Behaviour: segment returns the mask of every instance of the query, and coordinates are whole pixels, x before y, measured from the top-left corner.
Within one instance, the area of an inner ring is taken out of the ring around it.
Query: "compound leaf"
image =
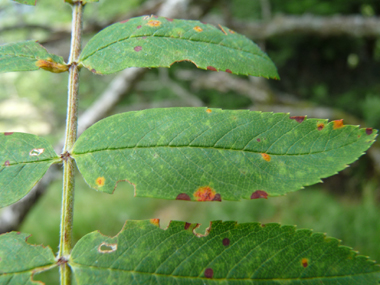
[[[309,230],[297,230],[292,226],[281,226],[277,224],[262,225],[257,223],[239,224],[232,222],[212,222],[206,236],[196,235],[193,231],[198,225],[181,222],[172,222],[166,230],[159,228],[158,219],[149,221],[128,221],[121,232],[116,237],[107,237],[97,232],[86,235],[75,245],[69,261],[78,285],[83,284],[222,284],[266,284],[283,284],[308,285],[327,284],[331,285],[352,284],[378,285],[380,278],[380,267],[363,256],[359,256],[348,247],[340,246],[338,240]]]
[[[34,135],[22,133],[0,133],[0,207],[3,207],[14,203],[26,195],[32,188],[42,177],[50,166],[52,164],[60,161],[51,144],[44,139]]]
[[[17,285],[22,284],[42,284],[39,282],[34,282],[32,279],[33,274],[42,271],[50,269],[56,263],[54,255],[52,251],[49,247],[46,247],[28,244],[26,241],[29,235],[18,232],[12,232],[0,235],[0,284],[13,284]]]
[[[170,67],[174,62],[185,61],[192,61],[198,68],[246,75],[262,76],[269,78],[279,78],[276,68],[270,59],[257,45],[247,38],[232,31],[225,27],[220,26],[219,29],[212,25],[195,21],[170,19],[156,16],[144,16],[117,23],[103,30],[92,38],[83,50],[80,60],[84,66],[95,73],[108,74],[116,72],[129,67]]]
[[[22,4],[35,6],[37,1],[38,0],[12,0],[21,4]]]
[[[112,116],[97,123],[83,133],[74,146],[72,154],[80,171],[89,185],[93,188],[111,194],[120,180],[127,181],[135,186],[135,195],[168,199],[207,201],[233,200],[263,198],[281,195],[320,182],[322,178],[330,176],[341,170],[360,156],[370,147],[376,136],[377,131],[370,129],[361,129],[357,126],[344,126],[342,120],[327,123],[327,120],[309,119],[302,117],[291,117],[287,114],[281,113],[276,114],[246,111],[225,111],[218,109],[194,108],[173,108],[169,109],[155,109],[125,113]]]
[[[0,45],[0,72],[25,71],[32,71],[37,70],[41,68],[48,71],[56,73],[64,72],[68,70],[68,66],[64,62],[62,57],[52,54],[48,53],[45,48],[35,41],[25,41],[23,42],[13,43],[2,45]]]

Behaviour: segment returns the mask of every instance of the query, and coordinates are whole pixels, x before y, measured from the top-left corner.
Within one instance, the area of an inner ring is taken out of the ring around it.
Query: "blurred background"
[[[293,116],[321,117],[331,119],[344,119],[345,123],[380,129],[380,0],[216,0],[101,0],[86,6],[84,20],[84,44],[96,33],[112,23],[136,16],[148,14],[157,14],[179,18],[195,19],[214,24],[222,24],[252,39],[266,51],[278,68],[282,80],[278,81],[259,78],[235,76],[227,73],[198,70],[190,63],[176,63],[169,69],[129,69],[113,75],[100,76],[83,69],[81,75],[79,111],[81,116],[79,127],[81,131],[103,117],[116,113],[149,108],[185,106],[204,106],[227,109],[246,109],[289,113]],[[202,223],[202,232],[212,220],[235,220],[239,222],[272,222],[295,225],[341,239],[343,243],[374,259],[380,260],[380,144],[376,142],[367,153],[347,169],[317,185],[280,197],[264,200],[212,203],[196,203],[133,197],[133,189],[128,183],[120,183],[113,196],[91,190],[78,174],[75,201],[74,228],[75,241],[87,233],[96,230],[108,235],[116,235],[127,219],[161,218],[161,227],[166,227],[171,219]],[[32,133],[45,137],[60,151],[66,111],[67,74],[54,74],[43,71],[0,74],[0,132],[15,131]],[[39,0],[36,7],[21,5],[8,0],[0,0],[0,44],[31,39],[37,40],[51,52],[67,58],[69,53],[71,20],[71,7],[62,1],[50,0]],[[56,253],[58,244],[61,194],[61,166],[51,168],[47,175],[24,200],[14,205],[0,210],[0,232],[18,230],[33,234],[29,242],[50,245]],[[54,284],[54,273],[45,273],[34,277]]]

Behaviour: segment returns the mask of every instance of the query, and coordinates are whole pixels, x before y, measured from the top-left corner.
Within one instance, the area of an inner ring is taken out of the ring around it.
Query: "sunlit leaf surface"
[[[44,139],[34,135],[22,133],[11,133],[0,133],[0,207],[3,207],[14,203],[26,195],[32,188],[42,177],[48,169],[50,165],[60,160],[50,143]]]
[[[0,284],[12,284],[16,285],[25,284],[42,284],[37,282],[33,282],[31,278],[34,273],[47,269],[55,263],[55,257],[52,251],[49,247],[45,247],[38,245],[27,244],[26,239],[30,235],[18,232],[12,232],[0,235]]]
[[[180,222],[172,222],[167,230],[159,228],[157,219],[149,221],[128,221],[122,231],[115,237],[107,237],[97,232],[86,235],[75,245],[69,262],[73,270],[77,284],[223,284],[280,284],[327,285],[358,284],[377,285],[380,278],[380,267],[363,256],[359,256],[348,247],[339,246],[338,240],[319,233],[314,234],[309,230],[297,230],[292,226],[281,226],[277,224],[262,225],[257,223],[239,224],[232,222],[213,222],[207,236],[198,236],[193,233],[196,224]]]
[[[97,123],[83,133],[74,146],[72,154],[76,161],[79,169],[86,181],[93,188],[111,194],[119,181],[124,180],[134,185],[137,196],[184,200],[209,201],[252,199],[283,195],[288,192],[300,189],[304,186],[319,183],[321,178],[328,177],[345,168],[347,164],[353,162],[369,148],[375,139],[377,131],[370,129],[361,129],[357,126],[344,125],[342,120],[330,122],[320,119],[307,119],[303,117],[291,117],[287,114],[280,113],[276,114],[246,111],[225,111],[218,109],[194,108],[173,108],[169,109],[155,109],[126,113],[112,116]]]
[[[57,73],[64,72],[68,70],[68,66],[64,62],[62,57],[51,54],[47,52],[45,48],[35,41],[26,41],[22,42],[0,45],[0,72],[25,71],[30,71],[37,70],[41,68],[51,72]]]
[[[260,76],[274,78],[279,78],[276,68],[268,56],[254,43],[245,37],[225,27],[217,27],[197,21],[179,20],[153,16],[143,16],[115,24],[103,30],[91,39],[82,52],[80,60],[84,66],[95,73],[104,74],[113,73],[129,67],[170,67],[174,62],[183,61],[192,61],[198,68],[216,71],[223,71],[238,74]]]

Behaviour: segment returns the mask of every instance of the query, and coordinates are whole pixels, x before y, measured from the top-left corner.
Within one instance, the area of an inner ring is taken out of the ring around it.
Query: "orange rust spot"
[[[267,154],[263,153],[261,153],[263,159],[269,162],[271,161],[271,156]]]
[[[159,227],[160,223],[160,220],[158,219],[150,219],[150,223],[158,227]]]
[[[198,32],[202,32],[203,30],[201,27],[197,26],[196,25],[193,29]]]
[[[212,113],[212,110],[211,109],[207,109],[206,112],[208,113]]]
[[[151,20],[146,24],[149,26],[153,27],[157,27],[161,25],[161,21],[155,20]]]
[[[228,31],[232,34],[233,34],[235,33],[236,32],[230,29]]]
[[[301,263],[304,268],[308,267],[309,260],[307,258],[303,258],[301,261]]]
[[[45,59],[47,60],[39,60],[36,62],[36,66],[45,70],[55,73],[61,73],[67,71],[68,71],[69,68],[68,65],[61,64],[54,61],[50,58]]]
[[[318,123],[317,125],[317,129],[320,131],[324,129],[325,126],[324,123]]]
[[[105,178],[103,177],[98,177],[96,180],[96,184],[100,187],[104,186],[105,182]]]
[[[343,123],[343,119],[339,120],[335,120],[334,123],[333,129],[338,129],[343,127],[344,126]]]
[[[197,201],[212,201],[217,197],[218,199],[217,193],[212,188],[208,186],[204,186],[197,189],[197,191],[193,194]],[[219,198],[220,200],[220,196],[219,194]]]

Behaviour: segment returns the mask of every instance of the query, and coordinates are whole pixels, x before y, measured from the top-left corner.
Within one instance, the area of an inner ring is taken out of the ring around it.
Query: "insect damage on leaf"
[[[46,149],[42,148],[34,148],[36,149],[32,149],[29,153],[30,156],[37,156],[41,155],[44,151]]]
[[[98,252],[101,253],[111,253],[116,251],[117,250],[117,246],[116,242],[115,244],[109,244],[105,242],[102,242],[98,247]]]
[[[301,263],[304,268],[308,267],[309,263],[309,260],[306,258],[302,258]]]
[[[52,58],[48,58],[45,60],[42,59],[37,61],[36,64],[38,67],[51,72],[56,73],[60,73],[68,71],[69,67],[68,65],[61,64],[54,61],[53,60]]]

